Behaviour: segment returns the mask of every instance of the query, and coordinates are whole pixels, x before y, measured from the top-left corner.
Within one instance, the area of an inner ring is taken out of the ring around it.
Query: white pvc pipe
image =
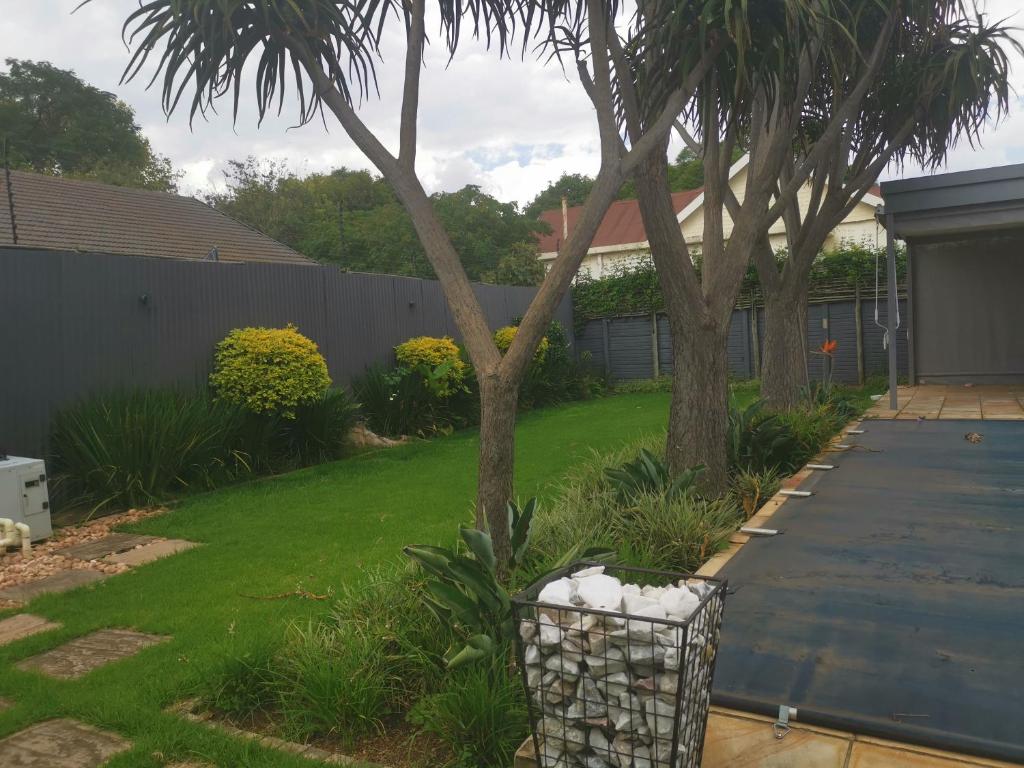
[[[19,522],[14,524],[14,527],[19,535],[20,535],[23,554],[29,554],[31,550],[31,528],[25,523]]]
[[[0,518],[0,527],[4,531],[0,538],[0,550],[5,549],[10,546],[21,546],[23,553],[28,554],[31,550],[31,533],[30,528],[26,523],[15,523],[12,519]]]

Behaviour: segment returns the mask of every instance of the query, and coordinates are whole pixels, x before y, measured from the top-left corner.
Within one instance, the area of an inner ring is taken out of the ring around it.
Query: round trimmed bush
[[[300,333],[296,327],[290,324],[282,329],[254,327],[233,330],[217,345],[214,370],[209,381],[219,398],[242,406],[255,413],[278,413],[292,419],[297,407],[317,401],[331,385],[326,363],[315,342]]]
[[[494,335],[494,340],[496,345],[503,355],[509,349],[518,332],[518,327],[514,326],[507,326],[497,330]],[[541,340],[534,354],[534,359],[537,363],[543,361],[548,351],[549,341],[545,335]]]
[[[459,348],[450,337],[436,337],[423,336],[412,338],[395,347],[396,359],[400,365],[412,369],[423,366],[433,369],[445,364],[449,366],[440,395],[446,397],[452,394],[460,388],[465,379],[468,369],[466,362],[462,359]]]

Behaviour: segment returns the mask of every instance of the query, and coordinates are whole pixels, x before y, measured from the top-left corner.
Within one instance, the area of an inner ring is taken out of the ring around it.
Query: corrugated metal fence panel
[[[3,316],[0,322],[0,453],[18,454],[21,446],[32,446],[47,429],[49,413],[46,403],[61,398],[64,379],[63,360],[59,346],[61,317],[53,308],[61,287],[61,273],[59,259],[50,259],[39,263],[32,252],[14,252],[6,259],[0,280],[0,306]]]
[[[0,449],[16,454],[41,455],[53,410],[90,393],[110,389],[168,385],[203,386],[209,376],[215,344],[234,328],[256,325],[278,327],[292,323],[321,346],[335,383],[346,384],[372,364],[393,360],[393,346],[417,335],[459,335],[437,282],[377,274],[343,273],[334,268],[276,264],[192,262],[103,254],[0,249],[0,302],[6,320],[0,324],[4,375],[0,377]],[[494,286],[475,287],[489,322],[496,328],[523,314],[536,289]],[[571,300],[566,296],[556,316],[568,328],[573,328]]]
[[[622,380],[653,378],[653,362],[651,320],[649,316],[612,318],[608,325],[610,363],[607,370],[613,379]]]
[[[747,379],[753,377],[753,368],[751,354],[749,322],[749,315],[747,310],[733,310],[727,343],[727,349],[729,372],[731,376],[741,379]]]
[[[864,339],[865,375],[870,376],[886,375],[888,371],[888,351],[882,348],[883,329],[874,322],[875,301],[871,299],[862,301]],[[906,299],[899,299],[901,326],[896,333],[898,372],[900,376],[908,376],[907,319]],[[878,305],[878,324],[885,325],[887,321],[887,304],[883,296]]]
[[[662,315],[658,317],[658,347],[660,371],[661,375],[667,375],[671,374],[674,360],[671,333],[669,322],[666,316]]]
[[[824,372],[824,356],[814,353],[828,337],[838,343],[833,359],[833,380],[854,385],[858,379],[855,306],[853,300],[810,304],[807,312],[808,366],[812,380],[820,380]],[[610,365],[605,368],[612,378],[623,380],[649,378],[654,371],[651,356],[650,321],[649,316],[630,316],[608,319]],[[751,309],[736,309],[733,314],[728,339],[729,372],[732,376],[743,379],[754,377]],[[887,353],[881,346],[882,332],[873,322],[873,300],[862,302],[862,327],[866,376],[885,374],[887,370]],[[586,321],[576,339],[579,349],[591,351],[595,365],[603,365],[602,319]],[[673,357],[669,325],[666,316],[659,316],[657,340],[660,372],[667,375],[672,371]],[[905,323],[898,333],[899,375],[907,376],[907,340]],[[760,359],[764,354],[765,316],[763,308],[756,308]],[[906,302],[901,298],[900,307],[905,319]],[[880,322],[885,323],[885,309],[880,307]]]
[[[607,369],[604,353],[604,337],[603,324],[601,320],[587,322],[581,332],[575,335],[575,343],[578,354],[589,353],[591,364],[602,370]]]

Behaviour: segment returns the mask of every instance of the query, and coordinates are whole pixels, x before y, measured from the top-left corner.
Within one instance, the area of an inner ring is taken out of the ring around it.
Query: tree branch
[[[417,124],[420,80],[423,63],[423,52],[425,40],[424,18],[425,12],[425,0],[408,0],[411,7],[407,32],[407,45],[400,129],[400,145],[398,159],[399,164],[408,169],[414,169],[417,146]]]

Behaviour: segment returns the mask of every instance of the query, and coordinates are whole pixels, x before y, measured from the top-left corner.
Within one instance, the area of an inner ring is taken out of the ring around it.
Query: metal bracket
[[[791,718],[796,718],[797,714],[797,709],[786,705],[780,705],[778,719],[773,725],[773,731],[776,739],[781,740],[790,732],[791,728],[789,724]]]

